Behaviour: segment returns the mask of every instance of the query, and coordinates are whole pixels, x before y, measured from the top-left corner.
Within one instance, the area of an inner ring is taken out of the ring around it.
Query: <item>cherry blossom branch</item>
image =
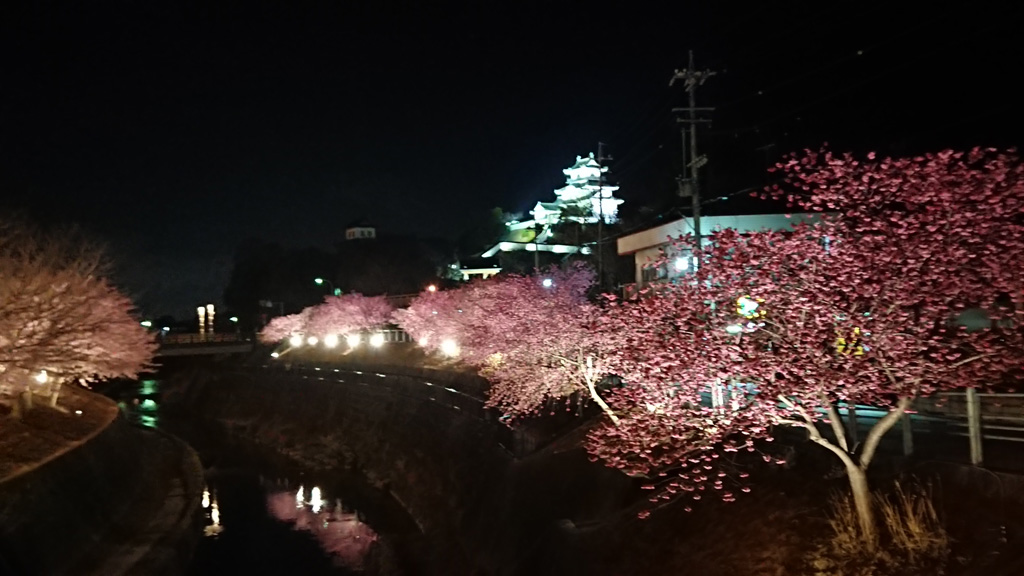
[[[872,427],[865,441],[864,446],[859,461],[860,468],[867,471],[867,469],[884,434],[890,430],[902,416],[910,406],[913,399],[910,397],[901,397],[896,406],[891,410]]]

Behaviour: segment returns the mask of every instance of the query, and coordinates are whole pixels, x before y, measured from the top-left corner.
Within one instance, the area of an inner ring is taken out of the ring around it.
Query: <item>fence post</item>
[[[904,413],[901,419],[902,442],[903,446],[903,453],[905,457],[911,456],[913,452],[912,425],[910,414]]]
[[[970,452],[971,464],[977,466],[982,465],[983,457],[982,446],[981,423],[981,414],[980,405],[976,388],[968,388],[966,392],[968,425],[970,448]]]
[[[851,448],[858,443],[858,424],[855,404],[847,400],[849,426],[848,427],[848,442]]]
[[[724,393],[723,386],[717,382],[711,385],[711,404],[713,408],[718,408],[724,406]]]

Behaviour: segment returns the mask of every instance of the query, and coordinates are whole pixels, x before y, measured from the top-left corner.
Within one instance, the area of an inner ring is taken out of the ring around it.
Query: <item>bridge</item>
[[[157,357],[206,355],[247,353],[252,351],[255,343],[255,335],[250,333],[181,333],[177,334],[169,333],[158,337],[159,348],[156,353]]]

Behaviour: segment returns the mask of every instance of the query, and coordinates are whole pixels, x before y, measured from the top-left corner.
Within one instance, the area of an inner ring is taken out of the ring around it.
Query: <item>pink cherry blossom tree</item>
[[[440,352],[442,344],[446,340],[454,343],[467,342],[469,324],[464,310],[474,310],[471,297],[477,282],[459,288],[434,292],[424,291],[411,301],[408,307],[395,310],[392,316],[392,321],[406,332],[425,349],[432,352]]]
[[[332,334],[341,335],[381,326],[389,322],[394,309],[385,296],[368,297],[358,293],[351,293],[338,296],[328,296],[323,303],[311,308],[305,322],[304,333],[320,337]]]
[[[324,303],[309,307],[297,314],[278,317],[271,320],[259,335],[261,341],[268,343],[276,343],[295,334],[322,337],[332,334],[341,335],[381,326],[388,323],[394,310],[385,296],[368,297],[357,293],[326,297]]]
[[[277,343],[296,334],[303,334],[305,329],[306,322],[311,308],[307,308],[300,313],[276,317],[270,320],[267,324],[260,332],[258,336],[261,341],[265,343],[272,344]]]
[[[564,398],[579,392],[591,398],[613,421],[618,419],[598,390],[598,385],[607,372],[602,365],[604,347],[613,345],[613,335],[601,329],[601,309],[587,299],[594,282],[594,272],[581,263],[573,263],[562,269],[554,267],[534,276],[502,276],[472,283],[454,290],[422,294],[407,309],[395,312],[395,322],[430,349],[437,349],[445,339],[458,343],[461,360],[476,367],[491,383],[488,406],[499,408],[511,420],[535,413],[549,400]]]
[[[858,159],[819,151],[792,158],[778,166],[784,181],[768,193],[806,210],[828,213],[820,224],[802,224],[787,232],[763,232],[745,235],[718,230],[701,253],[701,268],[683,281],[660,287],[638,303],[616,309],[624,339],[610,365],[629,383],[611,402],[625,415],[639,419],[637,437],[623,439],[618,430],[594,433],[590,450],[616,466],[651,471],[690,464],[694,447],[724,441],[749,446],[745,438],[770,437],[772,425],[803,427],[812,441],[833,452],[846,468],[865,541],[873,544],[876,532],[866,473],[884,434],[898,422],[915,398],[939,391],[997,384],[1021,364],[1021,299],[1024,294],[1024,274],[1016,263],[1024,253],[1024,170],[1015,154],[973,149],[967,153],[946,152],[909,159]],[[871,404],[888,410],[858,446],[846,436],[836,405],[840,402]],[[957,324],[958,315],[969,309],[984,309],[992,320],[991,327],[971,332]],[[719,398],[712,408],[698,407],[706,394]],[[656,453],[635,452],[642,443],[658,445]],[[818,422],[829,424],[831,436],[819,429]]]
[[[134,316],[132,302],[104,278],[105,263],[102,251],[85,242],[73,233],[59,237],[41,233],[21,223],[0,222],[0,376],[0,387],[6,396],[18,396],[30,407],[33,388],[45,390],[56,408],[61,384],[74,381],[87,382],[118,377],[133,378],[149,366],[156,348],[155,341]],[[15,402],[16,415],[22,406]]]
[[[595,277],[591,269],[577,262],[563,269],[553,268],[535,276],[509,276],[490,284],[482,284],[475,301],[480,312],[474,316],[479,320],[466,348],[467,358],[481,367],[481,374],[491,382],[488,405],[499,408],[512,419],[537,412],[548,400],[565,398],[575,393],[588,397],[598,405],[614,424],[619,420],[597,388],[608,372],[604,367],[605,352],[615,344],[614,334],[604,329],[601,308],[587,299]]]

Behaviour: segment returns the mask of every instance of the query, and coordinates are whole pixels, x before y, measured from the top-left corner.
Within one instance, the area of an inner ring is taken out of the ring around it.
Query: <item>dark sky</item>
[[[718,107],[701,144],[710,154],[709,193],[723,195],[763,182],[763,168],[773,155],[828,141],[835,148],[906,154],[955,146],[1020,144],[1024,125],[1019,87],[1024,61],[1020,37],[1022,9],[990,3],[881,3],[845,1],[780,3],[674,2],[669,9],[653,3],[577,3],[537,8],[521,3],[478,2],[466,4],[367,2],[254,2],[33,2],[0,11],[0,207],[60,225],[78,223],[110,243],[127,287],[149,313],[190,310],[195,303],[219,299],[236,243],[253,236],[295,245],[330,246],[342,237],[344,223],[365,215],[385,231],[454,237],[492,206],[526,211],[538,200],[548,200],[562,179],[560,170],[606,141],[628,207],[671,202],[680,140],[670,108],[683,105],[683,93],[667,85],[674,69],[685,67],[687,49],[695,49],[699,66],[719,71],[699,93],[700,105]]]

